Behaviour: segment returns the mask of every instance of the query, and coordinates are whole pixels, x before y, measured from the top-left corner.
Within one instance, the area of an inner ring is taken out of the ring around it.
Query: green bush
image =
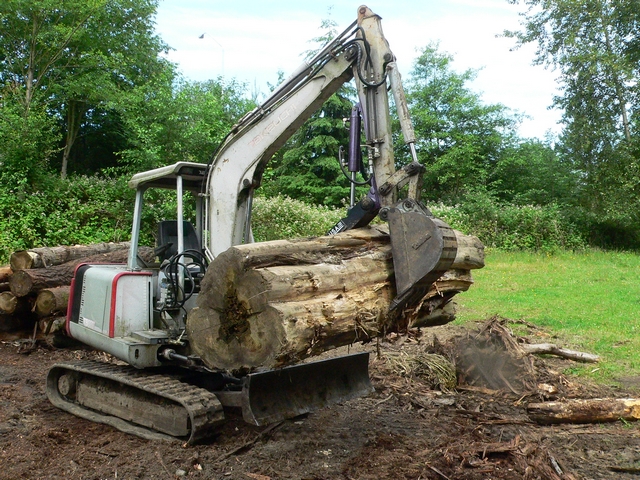
[[[13,251],[36,247],[126,241],[130,239],[135,192],[127,186],[127,180],[123,177],[115,179],[103,176],[78,176],[63,180],[56,178],[49,180],[48,184],[40,189],[28,188],[23,182],[10,189],[0,192],[0,262],[6,262]],[[155,245],[154,237],[159,220],[175,218],[176,212],[175,192],[151,190],[145,196],[140,244],[145,245]],[[192,210],[186,209],[185,214],[190,214]]]
[[[278,195],[270,198],[260,197],[255,198],[253,206],[252,225],[255,241],[265,241],[279,239],[325,235],[347,212],[341,209],[334,209],[324,206],[312,206],[301,201]]]
[[[454,228],[478,237],[487,247],[510,251],[519,250],[542,251],[548,252],[563,249],[580,249],[586,246],[585,238],[574,224],[569,220],[564,209],[557,205],[536,206],[530,205],[519,206],[499,203],[488,196],[480,195],[474,199],[467,198],[465,202],[454,207],[441,205],[430,206],[433,213],[447,222]]]
[[[0,255],[2,259],[7,259],[10,253],[16,250],[44,246],[84,244],[113,241],[121,241],[129,239],[133,206],[133,192],[128,189],[124,180],[114,180],[102,177],[78,177],[69,180],[51,179],[45,188],[38,189],[30,188],[23,184],[0,193]]]

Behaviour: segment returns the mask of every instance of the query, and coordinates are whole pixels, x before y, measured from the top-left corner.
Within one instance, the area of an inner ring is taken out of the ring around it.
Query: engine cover
[[[71,287],[70,305],[67,321],[67,331],[70,336],[88,345],[111,354],[132,365],[142,367],[159,365],[156,355],[157,345],[166,335],[164,331],[153,331],[152,293],[152,271],[130,271],[124,265],[82,265],[77,268]]]

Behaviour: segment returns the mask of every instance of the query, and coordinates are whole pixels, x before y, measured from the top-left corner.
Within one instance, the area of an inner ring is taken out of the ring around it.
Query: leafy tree
[[[172,76],[158,76],[150,83],[134,89],[126,105],[119,106],[127,136],[129,147],[120,152],[128,173],[157,167],[180,161],[193,161],[204,163],[208,161],[216,148],[238,119],[255,105],[244,97],[245,86],[234,81],[212,80],[204,82],[191,82],[181,79],[173,86],[170,81]]]
[[[575,193],[579,187],[579,178],[572,169],[572,165],[564,160],[550,144],[550,138],[545,141],[535,139],[514,142],[503,150],[488,178],[488,187],[495,195],[499,201],[517,205],[533,205],[568,204],[575,203]]]
[[[536,43],[538,47],[536,63],[557,69],[560,74],[561,93],[555,100],[555,105],[563,110],[564,130],[558,150],[581,176],[581,189],[576,192],[585,211],[596,219],[590,228],[595,231],[600,229],[599,225],[609,225],[614,230],[637,230],[640,226],[640,175],[638,160],[640,154],[637,113],[640,103],[640,86],[637,81],[640,71],[640,12],[635,3],[624,0],[510,0],[510,3],[526,5],[527,9],[523,16],[522,31],[505,33],[517,39],[517,44]],[[611,236],[604,234],[606,228],[601,229],[603,238]],[[604,239],[603,244],[616,244]]]
[[[0,23],[3,33],[0,37],[0,83],[11,86],[19,95],[24,117],[29,115],[34,104],[45,109],[61,122],[64,136],[61,154],[61,175],[66,177],[71,151],[89,112],[98,109],[107,110],[135,86],[145,82],[168,65],[157,56],[167,48],[154,33],[153,17],[157,7],[157,0],[69,0],[62,3],[50,0],[7,0],[0,5]]]
[[[453,56],[440,52],[437,44],[431,44],[424,48],[415,62],[406,85],[407,98],[418,140],[416,145],[420,161],[428,168],[425,177],[425,195],[427,199],[457,202],[467,192],[486,185],[491,171],[502,153],[505,143],[513,136],[518,119],[502,105],[483,105],[479,96],[466,86],[476,75],[471,69],[459,74],[452,69]]]

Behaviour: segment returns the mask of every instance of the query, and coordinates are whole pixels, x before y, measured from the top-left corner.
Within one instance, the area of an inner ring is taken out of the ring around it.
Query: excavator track
[[[211,435],[224,419],[222,405],[213,392],[180,381],[179,376],[152,373],[130,367],[92,361],[80,361],[54,364],[48,372],[46,387],[47,395],[52,404],[79,417],[109,425],[121,431],[151,440],[180,440],[191,444]]]

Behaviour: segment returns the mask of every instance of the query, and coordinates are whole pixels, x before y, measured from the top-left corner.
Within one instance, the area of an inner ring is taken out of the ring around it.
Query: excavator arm
[[[373,183],[380,205],[379,216],[389,223],[397,291],[392,308],[407,306],[421,298],[432,283],[451,265],[456,253],[455,235],[445,223],[434,217],[420,201],[420,191],[422,167],[418,162],[415,147],[415,137],[394,56],[382,32],[380,17],[365,6],[360,6],[357,20],[325,47],[312,59],[303,65],[262,104],[242,118],[213,157],[210,166],[207,183],[208,204],[206,208],[209,242],[205,246],[214,258],[231,246],[251,241],[251,206],[254,190],[260,185],[263,172],[271,157],[316,110],[344,84],[354,78],[362,111],[368,159],[374,171]],[[403,169],[395,170],[388,90],[392,92],[400,120],[403,135],[412,152],[413,162]],[[399,200],[399,189],[408,184],[408,196]]]

